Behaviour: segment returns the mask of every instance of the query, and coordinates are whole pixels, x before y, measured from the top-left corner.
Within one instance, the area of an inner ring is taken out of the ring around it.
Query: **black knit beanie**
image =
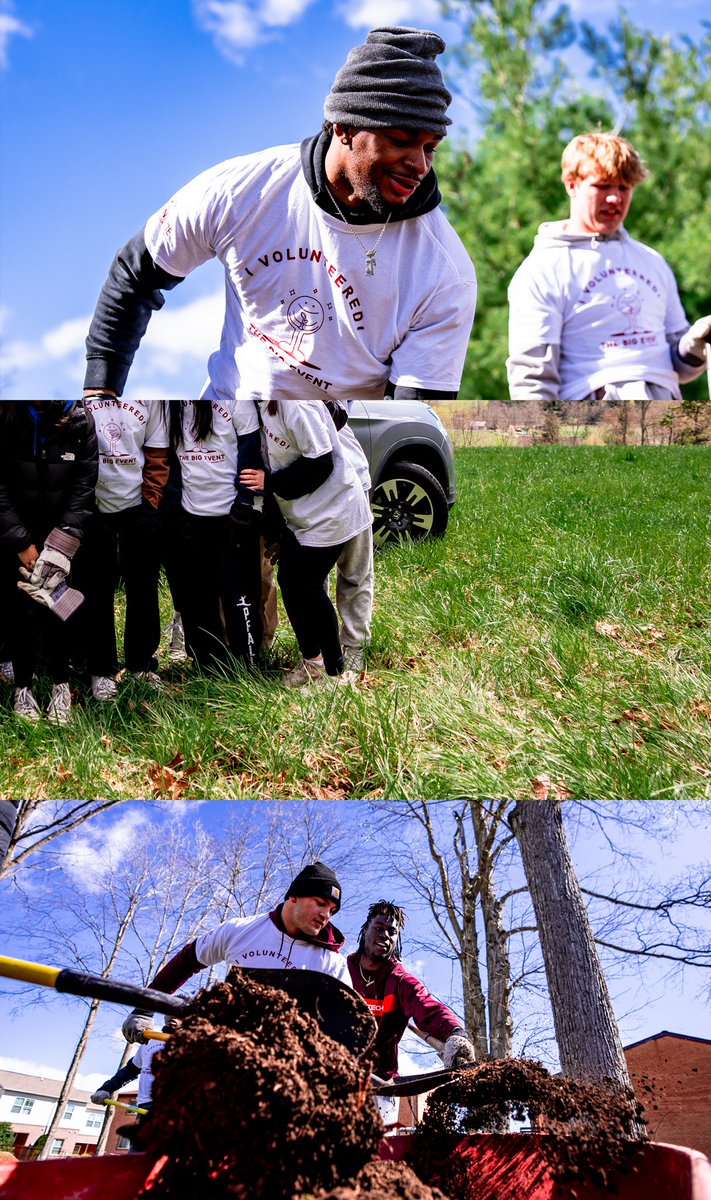
[[[341,898],[341,887],[334,871],[321,862],[316,862],[305,867],[295,878],[290,885],[285,896],[285,900],[292,896],[297,897],[314,896],[323,898],[335,902],[337,906],[336,911],[340,908]]]
[[[325,102],[324,113],[327,120],[338,125],[372,129],[395,127],[420,130],[444,136],[451,121],[445,114],[452,98],[434,58],[445,50],[445,42],[434,32],[404,27],[383,27],[372,30],[367,36],[366,43],[351,50],[345,64],[337,74],[331,91]]]

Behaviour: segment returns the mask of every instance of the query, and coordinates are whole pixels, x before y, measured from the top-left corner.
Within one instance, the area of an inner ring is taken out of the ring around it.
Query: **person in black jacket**
[[[0,402],[0,605],[14,673],[14,710],[17,715],[36,722],[41,713],[32,689],[39,637],[42,633],[52,688],[47,716],[52,723],[65,725],[72,711],[69,684],[69,635],[65,622],[81,601],[81,595],[66,585],[72,560],[92,512],[98,471],[98,448],[93,419],[81,401]]]

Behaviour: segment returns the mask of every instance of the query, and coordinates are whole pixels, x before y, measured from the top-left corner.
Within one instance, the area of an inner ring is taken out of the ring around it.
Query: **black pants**
[[[18,588],[20,560],[16,554],[4,550],[0,555],[0,611],[4,625],[4,651],[12,661],[16,688],[31,688],[41,646],[49,675],[54,684],[69,682],[70,635],[67,627],[73,625],[71,620],[65,624],[46,607],[40,604]],[[42,545],[36,543],[39,551]]]
[[[302,546],[291,532],[287,531],[283,536],[278,563],[278,581],[286,611],[304,658],[315,658],[322,653],[327,674],[338,675],[343,671],[343,658],[340,641],[337,613],[327,593],[326,582],[330,571],[341,554],[345,543],[334,546],[320,547]]]
[[[126,612],[124,636],[124,658],[126,668],[132,672],[154,671],[157,667],[156,654],[161,634],[158,591],[160,564],[159,528],[157,516],[146,515],[138,505],[118,513],[96,513],[87,530],[80,550],[77,555],[75,573],[76,585],[85,595],[85,602],[78,614],[85,648],[87,668],[92,676],[114,676],[119,668],[115,618],[115,593],[121,576],[125,582]]]
[[[179,601],[188,652],[202,668],[227,662],[230,654],[250,668],[256,665],[262,640],[261,595],[261,556],[259,527],[237,527],[229,516],[196,516],[183,511],[172,532],[171,574],[173,578],[173,595]],[[180,547],[180,554],[175,553],[176,545]]]

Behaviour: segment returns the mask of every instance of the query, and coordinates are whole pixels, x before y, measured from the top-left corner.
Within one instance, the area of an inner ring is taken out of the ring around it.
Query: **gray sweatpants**
[[[373,547],[372,530],[370,526],[347,542],[336,564],[336,606],[340,621],[340,638],[345,651],[365,648],[370,642],[374,587]]]

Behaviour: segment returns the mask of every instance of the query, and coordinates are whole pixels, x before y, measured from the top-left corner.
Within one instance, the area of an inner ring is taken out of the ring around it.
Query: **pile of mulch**
[[[198,995],[183,1023],[156,1058],[152,1106],[140,1129],[140,1147],[154,1158],[167,1154],[170,1159],[145,1195],[146,1200],[226,1200],[284,1200],[352,1180],[375,1153],[384,1130],[369,1089],[369,1067],[358,1063],[347,1049],[320,1031],[318,1023],[283,992],[235,971],[228,981]]]
[[[340,1186],[327,1192],[319,1191],[313,1194],[312,1200],[449,1200],[442,1191],[424,1184],[409,1166],[402,1162],[390,1162],[382,1160],[374,1160],[364,1166],[352,1184]]]
[[[614,1172],[631,1166],[643,1138],[643,1110],[631,1090],[612,1083],[592,1084],[552,1075],[538,1062],[512,1059],[484,1063],[461,1073],[455,1081],[435,1091],[429,1099],[416,1139],[412,1163],[418,1174],[455,1195],[466,1194],[466,1181],[475,1167],[476,1146],[459,1156],[451,1151],[459,1138],[476,1133],[492,1133],[508,1127],[508,1119],[528,1120],[537,1134],[536,1144],[551,1177],[558,1183],[572,1187],[583,1179],[606,1189]],[[510,1195],[497,1188],[495,1196]]]

